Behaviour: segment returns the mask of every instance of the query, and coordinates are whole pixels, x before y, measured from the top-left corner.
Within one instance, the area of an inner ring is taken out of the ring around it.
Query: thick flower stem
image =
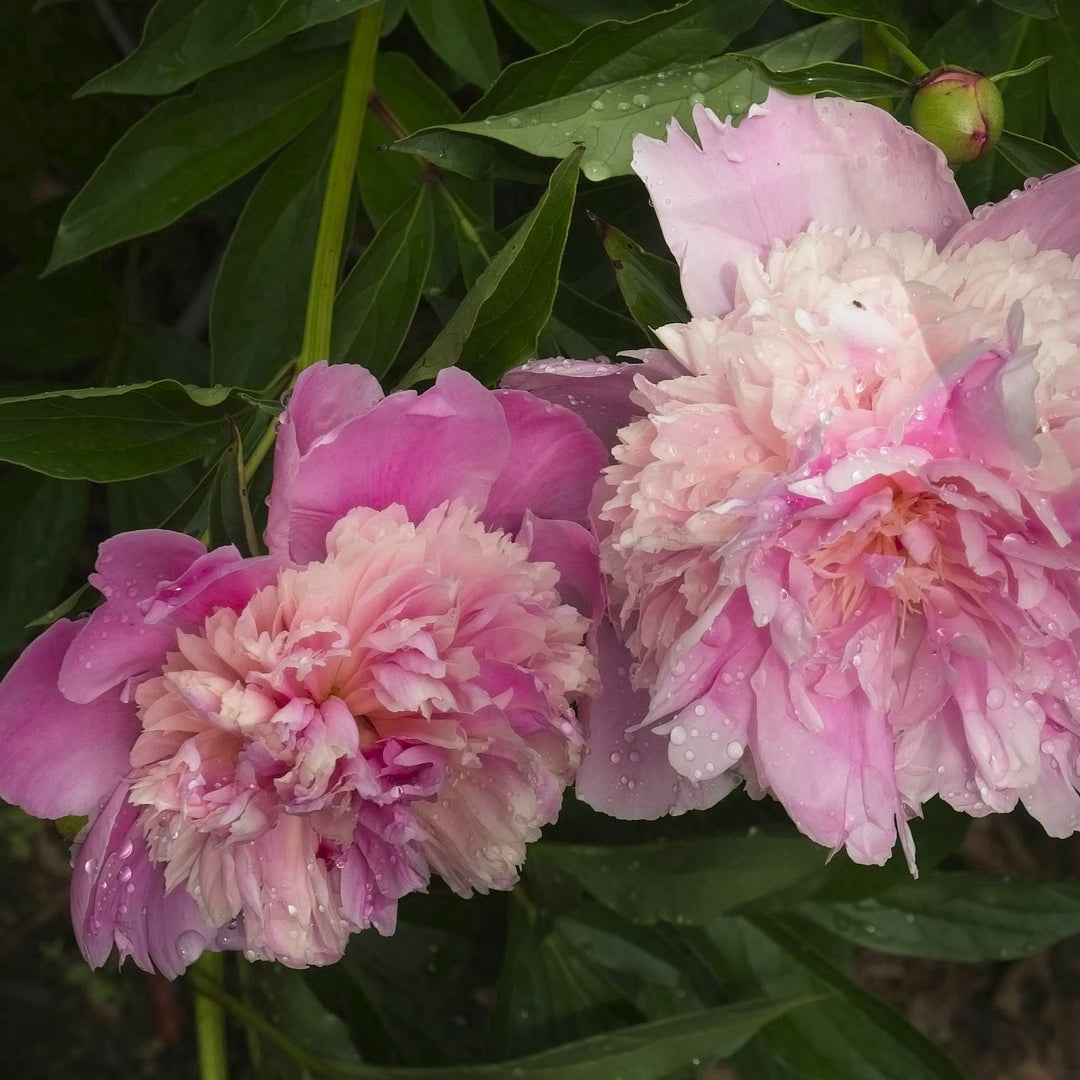
[[[307,305],[303,343],[296,364],[298,372],[329,356],[334,298],[337,290],[347,213],[354,182],[355,169],[363,122],[373,81],[375,59],[385,0],[377,0],[360,10],[348,58],[339,115],[318,231]]]
[[[880,40],[917,76],[925,75],[929,69],[900,39],[887,28],[879,24],[875,24],[875,31]]]
[[[227,1054],[224,1010],[219,1002],[196,989],[194,1000],[194,1014],[198,1052],[200,1080],[228,1080]],[[219,985],[224,983],[224,957],[222,953],[206,950],[197,961],[194,968],[205,981],[210,981]]]

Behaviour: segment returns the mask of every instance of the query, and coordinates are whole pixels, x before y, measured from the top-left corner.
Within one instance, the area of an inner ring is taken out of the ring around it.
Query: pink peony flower
[[[243,947],[248,955],[298,967],[336,961],[353,930],[393,931],[397,898],[426,886],[433,869],[459,894],[511,887],[530,843],[557,816],[564,787],[572,781],[583,743],[570,702],[592,690],[596,671],[585,640],[601,598],[594,540],[580,522],[606,451],[575,415],[520,391],[489,392],[461,371],[444,371],[433,390],[382,396],[373,377],[361,368],[320,364],[302,373],[280,425],[267,558],[242,560],[231,548],[208,553],[193,539],[164,531],[127,534],[102,544],[94,583],[106,600],[87,620],[58,622],[29,647],[0,686],[0,735],[8,747],[0,769],[0,795],[39,815],[91,814],[74,854],[72,917],[86,960],[99,967],[114,945],[141,966],[175,976],[205,948]]]
[[[646,366],[527,364],[509,382],[568,403],[601,428],[618,413],[625,422],[595,503],[614,628],[601,632],[602,694],[593,706],[578,793],[596,807],[624,817],[652,816],[714,801],[740,782],[780,800],[801,831],[863,863],[884,863],[899,836],[914,870],[908,821],[934,795],[975,816],[1023,805],[1056,837],[1080,828],[1080,500],[1080,168],[1067,171],[970,216],[938,150],[874,106],[831,99],[793,98],[775,91],[736,128],[695,109],[700,147],[673,123],[666,142],[638,136],[634,157],[679,265],[693,321],[657,330],[667,352],[645,354]]]

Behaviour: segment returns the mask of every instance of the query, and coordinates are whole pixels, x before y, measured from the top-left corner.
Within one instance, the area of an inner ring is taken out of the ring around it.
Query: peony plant
[[[951,7],[853,2],[514,0],[47,4],[16,0],[11,52],[14,172],[0,184],[16,222],[0,270],[7,347],[0,399],[0,504],[5,516],[0,685],[0,982],[21,1076],[172,1075],[379,1080],[667,1080],[825,1078],[919,1080],[1077,1073],[1058,984],[1080,916],[1068,853],[1080,821],[1078,470],[1080,466],[1080,130],[1073,79],[1080,22],[1068,3],[962,0]],[[1041,979],[1038,1047],[1032,1049],[990,984]],[[935,972],[933,1024],[917,986]]]

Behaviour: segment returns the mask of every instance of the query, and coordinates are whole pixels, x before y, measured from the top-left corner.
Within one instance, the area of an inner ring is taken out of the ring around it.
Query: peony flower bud
[[[943,66],[925,76],[918,85],[912,104],[911,119],[914,129],[944,152],[950,165],[956,167],[977,160],[993,148],[1001,133],[1004,121],[1004,105],[996,84],[989,78],[959,67]]]

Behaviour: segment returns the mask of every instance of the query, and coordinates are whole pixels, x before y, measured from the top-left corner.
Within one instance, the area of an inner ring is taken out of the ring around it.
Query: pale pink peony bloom
[[[393,932],[397,899],[427,885],[432,869],[460,894],[511,887],[530,843],[557,816],[564,788],[572,781],[583,744],[571,702],[594,689],[595,669],[586,640],[601,597],[595,542],[583,525],[588,497],[606,455],[601,444],[575,415],[523,392],[486,390],[463,372],[445,371],[431,391],[382,396],[374,379],[360,368],[319,364],[301,375],[280,427],[267,558],[244,560],[228,548],[208,553],[189,537],[154,531],[120,536],[103,544],[93,582],[107,599],[85,622],[58,622],[29,647],[0,686],[0,732],[8,748],[0,768],[0,795],[44,816],[91,814],[74,854],[73,919],[83,953],[97,967],[115,946],[142,966],[175,976],[205,948],[231,948],[294,966],[329,963],[340,957],[350,933],[370,927]]]
[[[793,98],[775,91],[736,128],[695,109],[700,146],[674,124],[665,143],[638,136],[634,158],[680,266],[692,322],[657,330],[667,352],[645,354],[646,366],[528,365],[510,383],[577,406],[600,431],[619,411],[625,422],[595,503],[614,630],[601,632],[602,691],[593,707],[578,791],[590,804],[623,817],[656,816],[716,800],[742,780],[753,794],[771,793],[809,837],[864,864],[885,862],[899,837],[914,868],[908,821],[934,795],[975,816],[1023,804],[1056,837],[1080,829],[1080,546],[1080,168],[1067,171],[970,218],[939,151],[876,107],[838,100]]]

